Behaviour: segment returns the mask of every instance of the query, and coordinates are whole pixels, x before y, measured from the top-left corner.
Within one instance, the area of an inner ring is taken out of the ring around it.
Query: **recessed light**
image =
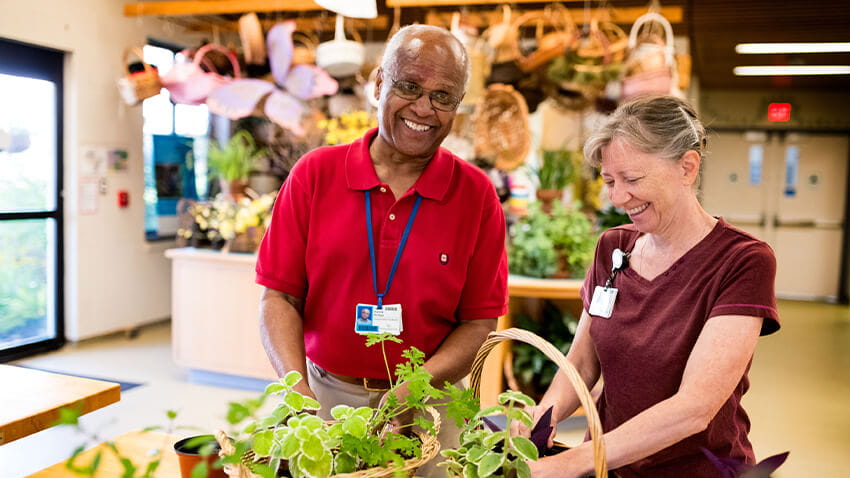
[[[850,65],[789,65],[785,66],[736,66],[733,71],[736,76],[777,76],[800,75],[846,75],[850,74]]]
[[[793,53],[823,53],[850,52],[850,42],[832,42],[826,43],[808,42],[802,43],[744,43],[736,45],[735,51],[740,54],[770,54]]]

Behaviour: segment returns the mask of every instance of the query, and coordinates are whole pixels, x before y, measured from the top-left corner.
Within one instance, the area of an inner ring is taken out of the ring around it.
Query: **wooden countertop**
[[[139,470],[144,470],[151,457],[151,450],[162,450],[162,458],[155,475],[158,478],[180,478],[180,473],[177,456],[173,450],[173,445],[179,438],[175,436],[159,432],[132,431],[118,437],[113,441],[123,455],[132,460]],[[106,444],[100,444],[83,452],[78,458],[78,464],[88,464],[98,452],[102,452],[102,457],[98,471],[92,478],[116,478],[124,475],[124,470],[120,462],[108,448]],[[27,478],[80,478],[75,474],[66,468],[64,460],[31,475]]]
[[[60,408],[76,406],[81,407],[81,414],[88,413],[120,400],[120,385],[115,383],[7,365],[0,365],[0,405],[0,445],[7,443],[50,427],[58,420]]]

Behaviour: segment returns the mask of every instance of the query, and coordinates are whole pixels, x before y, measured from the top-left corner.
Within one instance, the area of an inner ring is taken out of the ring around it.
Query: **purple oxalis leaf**
[[[749,465],[737,459],[728,457],[719,458],[706,448],[700,448],[712,463],[722,474],[722,478],[769,478],[774,471],[785,462],[790,452],[786,452],[771,456],[754,465]]]
[[[489,429],[493,432],[497,432],[502,431],[500,427],[487,417],[482,417],[482,420]]]
[[[552,424],[552,417],[553,407],[549,407],[540,418],[534,426],[530,435],[530,439],[535,445],[541,455],[548,449],[548,442],[554,428]]]

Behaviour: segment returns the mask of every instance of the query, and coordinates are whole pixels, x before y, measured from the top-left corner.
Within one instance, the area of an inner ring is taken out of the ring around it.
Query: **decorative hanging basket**
[[[524,99],[512,86],[503,84],[493,84],[487,87],[476,106],[473,117],[474,127],[474,144],[476,155],[491,160],[499,170],[508,171],[515,169],[524,163],[530,148],[530,135],[528,119],[528,108]]]
[[[144,61],[142,49],[136,46],[125,49],[123,56],[123,60],[126,66],[127,71],[123,77],[118,80],[117,85],[122,98],[127,105],[136,105],[140,103],[145,99],[158,95],[162,89],[162,85],[157,68],[152,66]],[[140,61],[144,68],[142,71],[130,72],[129,67],[130,55],[135,55]]]
[[[631,29],[629,37],[629,54],[625,66],[624,76],[622,82],[622,99],[627,100],[641,95],[654,94],[678,94],[678,71],[674,54],[672,26],[666,18],[656,12],[648,12],[637,19]],[[641,31],[652,24],[657,24],[662,26],[664,33],[663,38],[651,33],[641,35]]]
[[[394,476],[397,471],[401,471],[411,477],[418,468],[438,455],[440,448],[440,444],[437,436],[441,426],[441,418],[439,412],[433,407],[425,407],[431,415],[434,425],[434,433],[416,432],[421,441],[421,457],[406,460],[400,470],[393,466],[383,467],[375,467],[350,473],[332,475],[337,478],[389,478]],[[268,463],[268,457],[257,458],[250,449],[242,455],[240,465],[224,465],[224,473],[231,478],[261,478],[251,471],[251,464],[256,463]],[[222,457],[234,454],[236,450],[230,438],[221,430],[215,430],[214,434],[221,448],[220,455]]]

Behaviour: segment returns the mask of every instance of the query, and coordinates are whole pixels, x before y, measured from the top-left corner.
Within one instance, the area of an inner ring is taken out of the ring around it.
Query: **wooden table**
[[[547,299],[580,300],[580,290],[583,279],[542,279],[513,275],[509,275],[508,284],[509,298],[529,297]],[[504,367],[512,365],[505,362],[511,358],[509,351],[509,342],[501,342],[491,351],[484,365],[481,382],[481,407],[496,406],[498,394],[504,391]],[[512,327],[511,309],[510,304],[508,314],[499,318],[497,329],[501,330]]]
[[[162,458],[155,475],[158,478],[179,478],[180,474],[177,456],[173,450],[173,445],[179,437],[159,432],[151,432],[133,431],[117,437],[113,442],[123,455],[131,460],[140,470],[144,470],[147,463],[151,460],[150,450],[162,449]],[[114,478],[123,476],[123,468],[118,460],[105,444],[101,444],[84,451],[78,458],[78,464],[89,464],[97,452],[102,452],[102,458],[98,471],[93,478]],[[76,474],[65,468],[65,460],[29,476],[28,478],[80,478]]]
[[[8,365],[0,365],[0,431],[0,445],[13,441],[50,427],[58,420],[60,407],[79,407],[82,414],[88,413],[120,400],[120,384]]]

